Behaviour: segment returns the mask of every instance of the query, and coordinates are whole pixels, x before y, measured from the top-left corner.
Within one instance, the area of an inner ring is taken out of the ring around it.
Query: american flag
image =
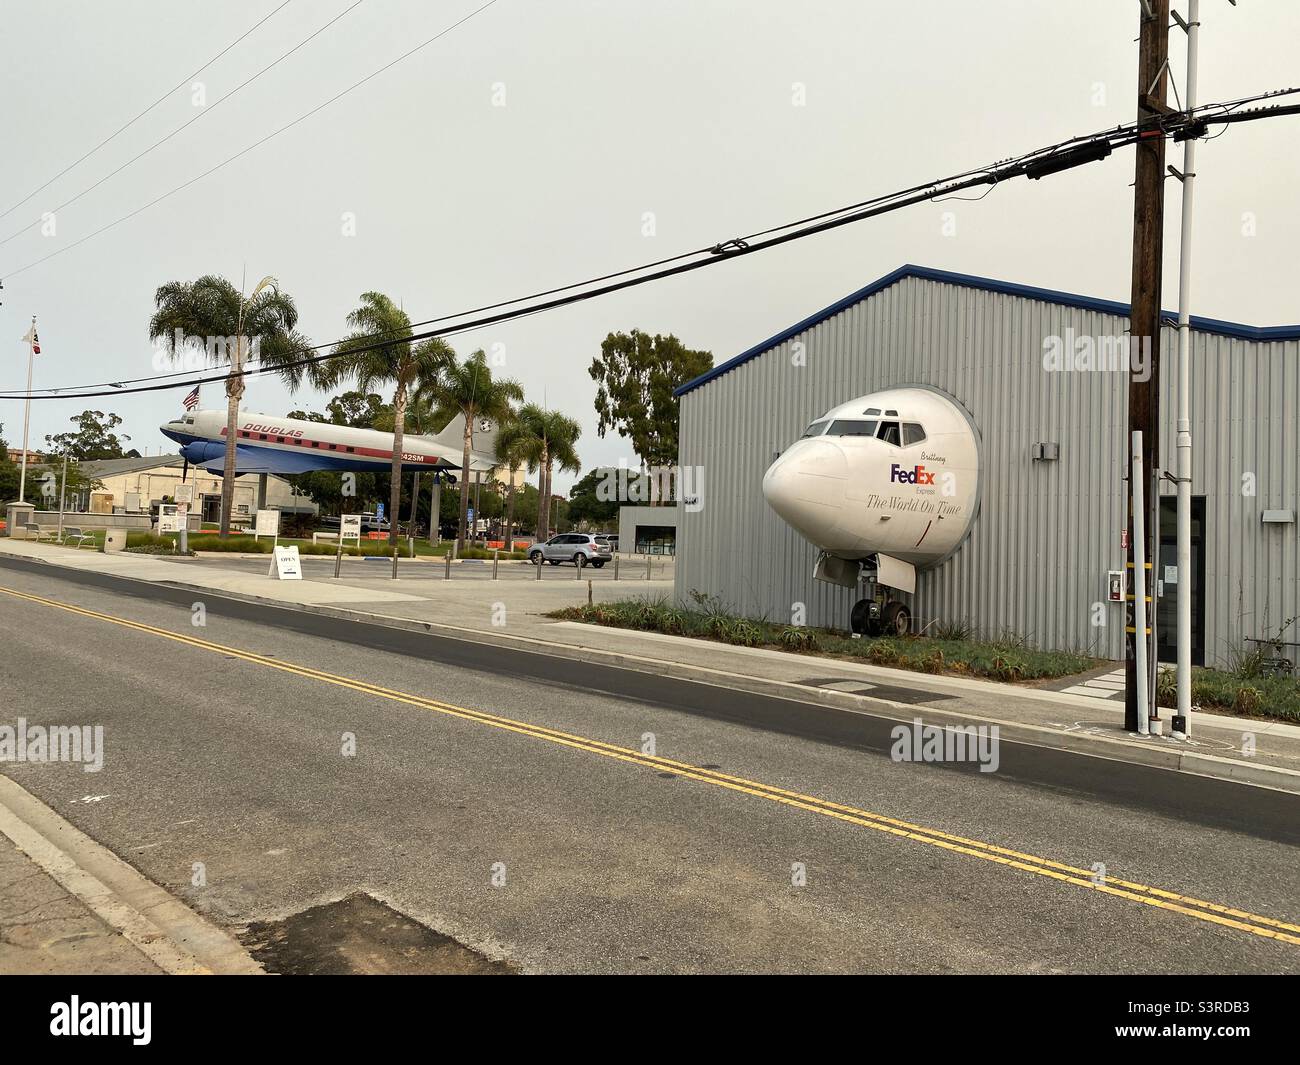
[[[197,384],[191,392],[186,395],[182,401],[184,407],[188,412],[194,409],[198,406],[199,400],[199,387]]]

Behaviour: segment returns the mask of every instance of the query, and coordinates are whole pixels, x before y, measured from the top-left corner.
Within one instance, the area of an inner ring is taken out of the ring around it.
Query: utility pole
[[[1159,411],[1159,361],[1165,161],[1165,133],[1158,123],[1169,110],[1167,104],[1169,0],[1140,0],[1140,23],[1137,116],[1140,134],[1136,152],[1130,330],[1130,368],[1127,441],[1138,431],[1144,440],[1142,474],[1144,491],[1156,490],[1152,474],[1157,465],[1160,434]],[[1148,634],[1136,632],[1135,596],[1141,595],[1150,604],[1154,588],[1151,578],[1159,542],[1158,522],[1144,531],[1143,572],[1134,569],[1133,483],[1128,494],[1128,556],[1126,564],[1129,590],[1125,626],[1125,730],[1135,732],[1139,723],[1138,701],[1148,699],[1148,691],[1138,691],[1136,643]],[[1132,356],[1146,348],[1145,366]],[[1154,629],[1154,616],[1146,617],[1147,625]],[[1134,469],[1130,443],[1129,468]],[[1148,371],[1144,376],[1138,373],[1139,366]]]

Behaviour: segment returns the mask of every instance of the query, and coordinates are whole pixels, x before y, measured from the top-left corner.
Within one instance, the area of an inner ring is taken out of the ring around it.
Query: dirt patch
[[[447,936],[434,931],[367,894],[357,893],[338,901],[311,908],[280,921],[253,923],[242,938],[247,949],[270,973],[289,975],[341,975],[364,974],[389,975],[435,974],[440,975],[502,975],[516,972],[510,965],[493,960]]]

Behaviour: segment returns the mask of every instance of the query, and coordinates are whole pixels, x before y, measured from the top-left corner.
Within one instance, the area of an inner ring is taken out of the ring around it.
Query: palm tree
[[[355,378],[356,388],[364,394],[383,384],[393,384],[393,444],[389,512],[391,545],[396,551],[398,539],[403,440],[408,401],[411,396],[438,379],[454,365],[455,353],[447,342],[436,337],[412,344],[410,317],[385,294],[369,290],[360,296],[360,305],[347,315],[347,323],[355,331],[333,348],[334,358],[323,364],[318,376],[321,387],[332,388],[345,378]]]
[[[246,360],[254,358],[262,365],[274,368],[292,392],[311,371],[299,361],[310,355],[308,339],[296,331],[297,313],[293,298],[281,291],[274,277],[264,277],[247,298],[229,281],[216,275],[205,275],[192,282],[171,281],[156,289],[155,310],[148,325],[151,342],[164,341],[173,361],[182,354],[181,348],[202,344],[206,360],[217,365],[229,361],[232,370],[226,381],[227,409],[226,447],[223,474],[220,535],[228,537],[234,498],[238,408],[245,389],[243,374]]]
[[[484,350],[474,351],[463,363],[453,363],[435,378],[429,379],[418,394],[434,407],[437,418],[447,422],[459,415],[464,418],[463,457],[460,481],[460,514],[457,543],[458,551],[464,549],[468,515],[470,458],[476,425],[483,419],[503,426],[512,416],[512,402],[523,402],[523,388],[513,379],[494,379]]]
[[[513,550],[513,523],[516,489],[516,480],[519,469],[526,463],[527,458],[521,441],[513,435],[513,426],[517,413],[503,425],[497,440],[496,452],[498,460],[508,470],[507,498],[505,524],[506,550]]]
[[[513,422],[506,426],[498,440],[498,453],[516,453],[526,461],[530,472],[538,472],[539,506],[536,538],[540,542],[548,538],[550,518],[551,484],[554,467],[576,473],[581,469],[575,446],[582,430],[577,422],[557,411],[548,411],[534,404],[527,404],[521,408]]]

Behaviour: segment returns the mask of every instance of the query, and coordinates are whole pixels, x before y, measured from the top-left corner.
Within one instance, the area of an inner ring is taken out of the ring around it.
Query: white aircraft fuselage
[[[933,566],[950,556],[968,535],[977,510],[980,491],[980,437],[968,413],[952,397],[929,387],[911,386],[880,391],[840,404],[814,420],[803,435],[776,458],[765,474],[762,491],[770,507],[822,552],[815,576],[845,586],[856,585],[861,562],[879,566],[882,582],[913,592],[915,570]]]

